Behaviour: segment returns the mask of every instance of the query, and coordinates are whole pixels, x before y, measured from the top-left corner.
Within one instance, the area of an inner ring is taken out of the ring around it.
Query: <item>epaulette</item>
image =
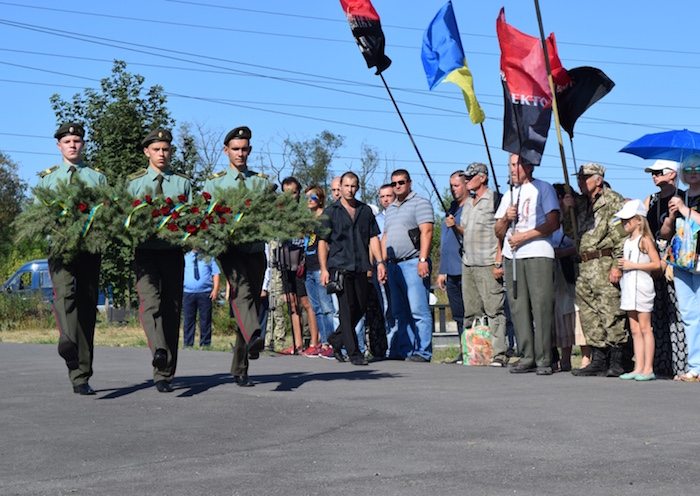
[[[129,175],[128,178],[131,181],[138,178],[145,176],[147,173],[147,169],[144,168]]]
[[[191,178],[185,174],[180,172],[175,172],[174,170],[173,174],[188,180],[189,181],[191,181]]]
[[[255,177],[260,177],[265,179],[269,179],[269,176],[263,173],[258,173],[251,171],[251,174],[257,176]]]
[[[217,173],[216,173],[209,176],[207,179],[214,179],[219,178],[225,176],[227,172],[226,171],[222,171]]]
[[[50,168],[43,171],[37,174],[41,177],[39,178],[43,178],[49,174],[50,174],[58,169],[60,167],[57,165],[55,166]]]

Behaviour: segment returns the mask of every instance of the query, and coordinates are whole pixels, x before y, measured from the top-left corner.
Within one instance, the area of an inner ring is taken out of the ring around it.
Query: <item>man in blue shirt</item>
[[[183,343],[185,347],[192,347],[194,343],[197,313],[199,312],[200,332],[200,347],[206,347],[211,346],[212,302],[217,298],[220,280],[220,270],[214,258],[206,259],[193,250],[185,254],[185,268],[183,296],[184,330]]]

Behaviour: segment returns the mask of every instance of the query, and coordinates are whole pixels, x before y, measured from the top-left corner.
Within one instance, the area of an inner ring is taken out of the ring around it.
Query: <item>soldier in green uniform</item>
[[[604,181],[605,167],[594,163],[588,163],[581,166],[577,174],[579,187],[583,194],[575,199],[569,194],[565,195],[563,203],[567,211],[563,216],[565,230],[569,236],[573,236],[568,209],[575,208],[580,259],[579,272],[576,282],[576,294],[582,328],[587,344],[592,347],[591,363],[586,367],[571,371],[576,376],[600,376],[617,377],[625,372],[623,365],[623,347],[628,341],[625,312],[620,309],[620,294],[619,281],[622,274],[616,261],[623,256],[623,247],[626,234],[614,225],[614,214],[624,206],[625,198],[605,185]]]
[[[66,361],[69,376],[75,393],[82,395],[95,395],[94,391],[88,383],[92,373],[94,331],[97,311],[98,287],[101,259],[100,255],[82,252],[69,263],[53,258],[49,258],[49,269],[54,291],[53,308],[60,334],[58,348],[59,355]],[[79,123],[69,122],[60,126],[54,136],[58,140],[57,146],[62,155],[62,163],[40,173],[38,187],[53,188],[60,182],[69,183],[78,177],[89,186],[107,183],[103,174],[86,166],[82,158],[82,151],[84,147],[84,129]]]
[[[248,377],[248,358],[256,359],[264,346],[258,316],[264,274],[267,264],[264,248],[264,242],[229,245],[227,251],[218,257],[231,290],[229,299],[232,312],[238,322],[235,347],[231,370],[235,382],[241,387],[254,386]],[[243,187],[253,190],[269,188],[267,176],[254,172],[247,168],[247,161],[252,149],[250,145],[251,130],[244,126],[231,130],[224,139],[224,152],[228,158],[231,166],[226,170],[210,176],[205,183],[204,190],[216,197],[218,190]]]
[[[182,300],[184,269],[184,257],[182,249],[156,239],[149,239],[135,249],[135,267],[137,287],[140,303],[140,318],[153,355],[153,379],[158,392],[172,392],[171,382],[176,369]],[[187,196],[191,201],[191,179],[170,169],[172,135],[168,130],[157,128],[149,133],[140,144],[150,163],[147,168],[140,170],[129,176],[128,191],[136,198],[143,199],[148,192],[157,197],[170,197],[175,199],[180,195]]]

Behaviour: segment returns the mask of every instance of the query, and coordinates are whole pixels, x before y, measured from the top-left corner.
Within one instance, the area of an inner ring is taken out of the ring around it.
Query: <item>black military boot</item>
[[[604,348],[600,348],[592,347],[591,358],[590,364],[584,368],[572,370],[572,374],[576,376],[598,376],[605,377],[608,371],[606,349]]]
[[[609,377],[618,377],[626,372],[623,366],[623,351],[622,347],[609,347],[608,349],[609,365],[606,376]]]

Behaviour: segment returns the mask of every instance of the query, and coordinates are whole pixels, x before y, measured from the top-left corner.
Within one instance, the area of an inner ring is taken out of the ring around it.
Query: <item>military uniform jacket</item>
[[[130,181],[126,189],[136,198],[143,199],[147,193],[155,196],[155,192],[157,185],[157,176],[162,173],[160,172],[150,166],[145,169],[140,170],[128,177]],[[191,182],[187,176],[179,173],[175,173],[168,168],[162,174],[163,178],[162,187],[164,196],[175,199],[180,195],[187,196],[188,201],[192,199]],[[166,242],[154,239],[149,239],[140,245],[139,248],[144,249],[168,249],[173,247]]]
[[[71,173],[69,169],[72,164],[64,162],[40,173],[40,178],[37,187],[53,189],[61,181],[68,183],[71,177]],[[76,169],[75,173],[87,186],[94,186],[107,183],[105,175],[98,171],[87,166],[82,161],[74,165]]]
[[[626,200],[618,193],[608,188],[604,188],[591,204],[587,196],[583,195],[575,197],[575,209],[579,240],[579,252],[584,253],[597,250],[612,249],[612,257],[617,258],[622,258],[624,241],[627,236],[616,226],[614,214],[621,210]],[[566,213],[563,217],[565,231],[568,236],[573,238],[570,219],[570,214]]]
[[[217,191],[243,187],[257,191],[267,188],[269,184],[267,176],[263,174],[254,172],[246,168],[245,170],[240,172],[230,166],[228,170],[217,173],[207,178],[202,191],[212,195],[212,201],[217,200]],[[237,245],[237,250],[247,253],[253,253],[264,252],[265,242],[256,242],[243,245]]]
[[[155,196],[155,192],[157,185],[157,175],[163,174],[163,184],[162,182],[163,195],[174,199],[181,195],[187,196],[190,202],[192,198],[191,183],[191,179],[182,174],[174,172],[168,168],[162,173],[150,166],[129,176],[129,183],[127,189],[134,197],[142,199],[147,193]]]

